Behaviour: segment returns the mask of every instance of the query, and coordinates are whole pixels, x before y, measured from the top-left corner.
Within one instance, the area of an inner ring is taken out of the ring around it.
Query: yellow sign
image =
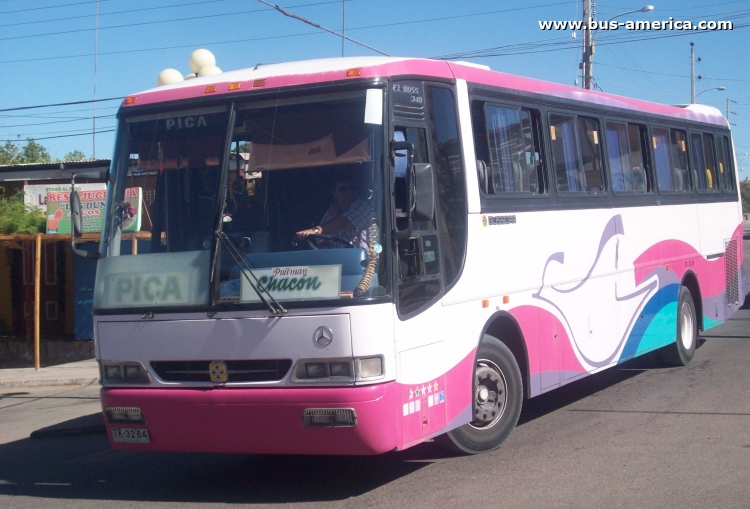
[[[215,362],[209,364],[209,369],[210,377],[212,382],[226,382],[228,379],[227,368],[226,363],[222,362]]]

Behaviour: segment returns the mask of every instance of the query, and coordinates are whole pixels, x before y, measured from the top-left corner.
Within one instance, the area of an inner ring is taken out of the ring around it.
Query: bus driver
[[[368,250],[368,239],[367,230],[370,223],[372,212],[371,208],[367,201],[357,195],[357,186],[349,175],[338,175],[332,182],[331,191],[334,201],[321,218],[320,225],[296,232],[297,237],[303,239],[311,235],[328,235],[342,241],[347,244],[351,243],[356,248]],[[326,242],[325,247],[344,247],[335,242]]]

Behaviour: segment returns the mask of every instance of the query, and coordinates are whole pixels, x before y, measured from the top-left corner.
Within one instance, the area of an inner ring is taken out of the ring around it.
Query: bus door
[[[392,82],[390,90],[393,126],[393,212],[396,244],[395,267],[397,317],[394,330],[399,361],[399,379],[405,386],[404,424],[404,444],[443,429],[454,410],[446,402],[446,386],[445,373],[460,361],[460,338],[465,335],[466,326],[440,304],[441,297],[457,278],[464,258],[466,243],[466,224],[467,218],[465,180],[460,149],[454,93],[449,87],[426,84],[420,81]],[[412,413],[412,397],[418,399]],[[471,380],[467,377],[467,395]]]

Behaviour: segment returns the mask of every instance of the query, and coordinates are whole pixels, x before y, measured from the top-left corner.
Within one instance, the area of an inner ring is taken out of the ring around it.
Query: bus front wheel
[[[686,366],[691,362],[694,356],[698,339],[698,322],[695,304],[691,293],[685,286],[681,286],[679,294],[677,312],[677,319],[676,342],[660,349],[660,355],[665,364],[672,366]]]
[[[443,435],[435,439],[439,444],[455,452],[466,454],[476,454],[496,449],[509,437],[517,422],[521,411],[523,395],[522,379],[519,367],[513,355],[506,345],[493,336],[485,335],[478,349],[474,371],[473,390],[473,421]]]

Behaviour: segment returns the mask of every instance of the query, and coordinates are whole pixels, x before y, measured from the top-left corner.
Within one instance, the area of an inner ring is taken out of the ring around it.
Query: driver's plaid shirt
[[[355,248],[363,248],[366,252],[369,248],[367,231],[372,215],[372,210],[368,202],[361,198],[357,198],[349,207],[345,212],[341,212],[336,202],[332,203],[321,219],[320,223],[323,224],[339,216],[344,216],[350,221],[354,228],[336,232],[330,234],[330,236],[352,243]],[[325,243],[325,241],[321,241],[322,246],[328,244],[326,247],[337,247],[332,243]],[[324,231],[323,235],[328,235]]]

